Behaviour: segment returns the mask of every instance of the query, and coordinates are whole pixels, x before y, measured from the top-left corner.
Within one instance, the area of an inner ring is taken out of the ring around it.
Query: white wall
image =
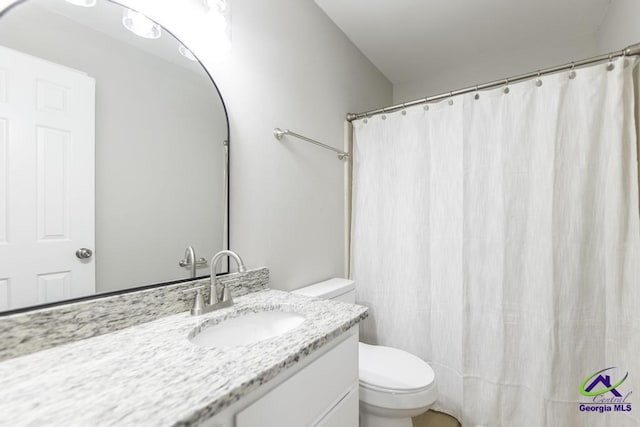
[[[640,0],[613,0],[610,6],[607,14],[596,33],[598,46],[601,52],[606,52],[616,50],[632,44],[640,43]],[[640,163],[640,128],[638,131],[638,160]],[[636,99],[640,99],[640,89],[636,88]],[[636,119],[640,121],[640,113],[639,111]]]
[[[229,65],[218,73],[223,94],[229,105],[232,132],[231,245],[252,265],[266,265],[271,267],[273,287],[289,290],[320,280],[344,275],[343,184],[343,163],[332,153],[290,138],[279,142],[271,136],[274,126],[288,128],[337,147],[343,145],[343,123],[345,114],[388,104],[392,99],[392,86],[311,0],[281,0],[273,1],[237,0],[233,2],[233,45]]]
[[[394,103],[399,103],[425,97],[504,78],[589,57],[597,54],[597,46],[595,37],[590,34],[566,41],[559,40],[554,45],[536,45],[512,51],[501,52],[498,56],[467,58],[464,66],[443,69],[438,72],[432,73],[417,81],[395,84],[393,90]]]
[[[97,293],[190,277],[189,270],[178,266],[187,245],[194,245],[198,256],[211,257],[223,247],[223,203],[222,142],[227,136],[225,116],[215,91],[204,71],[194,72],[144,52],[120,41],[80,25],[73,21],[26,2],[2,19],[0,27],[0,44],[60,64],[85,72],[96,79],[96,243],[95,250]],[[198,274],[207,276],[208,270],[203,268]]]
[[[453,90],[536,70],[622,49],[628,45],[640,42],[640,0],[612,0],[604,20],[594,34],[580,35],[571,40],[558,40],[553,45],[545,44],[524,47],[518,50],[502,52],[494,57],[481,57],[467,58],[464,66],[443,69],[430,74],[419,80],[395,84],[393,88],[394,103],[400,103]]]
[[[640,43],[640,0],[613,0],[609,7],[607,15],[601,24],[596,36],[598,50],[603,53],[621,49],[631,44]]]
[[[270,266],[273,288],[288,290],[331,277],[343,275],[343,208],[343,165],[332,153],[290,138],[279,142],[272,137],[273,127],[288,128],[338,147],[343,144],[343,122],[345,113],[364,110],[391,103],[392,86],[311,0],[232,0],[232,46],[224,57],[212,49],[209,30],[199,24],[203,18],[200,1],[159,0],[154,2],[142,0],[128,0],[123,2],[139,9],[166,26],[201,58],[219,85],[230,112],[231,130],[231,248],[242,256],[247,266]]]

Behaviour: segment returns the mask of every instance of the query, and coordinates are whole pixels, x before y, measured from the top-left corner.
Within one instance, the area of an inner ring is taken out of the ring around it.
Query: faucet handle
[[[226,284],[223,286],[222,295],[222,302],[226,302],[229,301],[233,304],[233,300],[231,292],[228,286]]]
[[[200,286],[192,288],[185,290],[183,290],[182,293],[186,293],[195,292],[195,299],[194,304],[189,313],[194,316],[201,315],[204,309],[204,303],[202,293],[202,289],[204,289],[204,286]]]
[[[210,284],[209,287],[210,291],[209,298],[209,304],[212,305],[217,303],[221,301],[218,297],[217,288],[217,280],[214,275],[210,280]]]

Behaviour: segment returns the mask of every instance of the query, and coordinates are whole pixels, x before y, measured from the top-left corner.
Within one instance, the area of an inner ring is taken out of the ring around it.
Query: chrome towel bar
[[[337,155],[338,159],[343,160],[349,157],[349,153],[339,150],[333,147],[312,139],[291,131],[288,129],[283,130],[279,128],[275,128],[273,132],[275,139],[281,140],[285,135],[289,135],[310,143],[314,144],[328,150],[334,151]]]

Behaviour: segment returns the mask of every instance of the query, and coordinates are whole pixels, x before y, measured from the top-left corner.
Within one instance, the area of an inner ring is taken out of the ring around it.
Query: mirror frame
[[[63,300],[55,302],[36,305],[9,310],[0,312],[1,317],[75,303],[101,299],[118,295],[136,292],[204,279],[211,276],[205,275],[195,277],[145,285],[81,297]],[[199,64],[209,79],[219,97],[225,116],[227,136],[225,141],[226,143],[226,151],[223,155],[225,166],[223,171],[226,175],[226,187],[223,191],[225,195],[225,208],[223,225],[225,228],[223,235],[226,239],[226,246],[220,250],[230,249],[230,189],[231,177],[230,170],[231,148],[231,141],[229,115],[226,104],[218,86],[207,68],[196,54],[191,51]],[[170,30],[161,23],[149,17],[145,14],[137,10],[127,6],[116,0],[103,0],[142,14],[155,23],[184,46],[188,48],[188,46]],[[31,0],[14,0],[4,7],[0,6],[0,25],[2,25],[2,18],[9,12],[16,7]],[[228,256],[226,259],[226,272],[217,273],[215,277],[230,274],[230,261]]]

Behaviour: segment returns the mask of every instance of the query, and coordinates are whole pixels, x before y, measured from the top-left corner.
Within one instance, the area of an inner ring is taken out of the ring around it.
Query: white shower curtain
[[[566,73],[543,77],[540,88],[532,80],[511,86],[508,95],[501,89],[456,97],[431,106],[427,112],[422,106],[355,122],[351,273],[356,282],[358,301],[371,309],[362,329],[363,341],[401,348],[422,357],[434,368],[440,396],[435,408],[456,416],[464,426],[534,427],[539,426],[640,426],[640,248],[635,85],[637,81],[637,59],[626,58],[613,61],[613,71],[605,63],[576,71],[573,79]],[[630,412],[580,412],[579,403],[593,400],[580,394],[581,383],[592,374],[608,367],[612,382],[629,373],[627,380],[616,389],[622,394],[633,392],[627,400],[638,405]]]

